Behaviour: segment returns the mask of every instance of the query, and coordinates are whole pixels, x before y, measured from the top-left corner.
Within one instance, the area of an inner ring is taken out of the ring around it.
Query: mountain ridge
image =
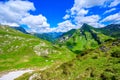
[[[112,24],[108,25],[102,28],[99,28],[101,29],[97,31],[100,31],[106,35],[116,38],[120,38],[120,24]]]
[[[100,32],[104,34],[105,35],[110,36],[116,38],[120,38],[119,34],[120,36],[120,24],[111,24],[101,28],[95,28],[91,26],[86,23],[85,23],[81,26],[82,27],[78,29],[82,31],[80,32],[83,32],[84,35],[84,31],[81,30],[89,31],[90,32],[91,31],[92,33],[91,29],[95,30],[96,32]],[[72,29],[67,32],[62,33],[64,32],[56,32],[42,33],[28,33],[24,28],[20,27],[12,27],[15,29],[27,34],[31,34],[39,38],[50,41],[50,42],[55,43],[57,39],[63,36],[64,35],[70,34],[69,35],[69,37],[74,33],[76,29]],[[98,42],[100,45],[100,41],[96,39]],[[96,36],[97,37],[94,33],[93,36]]]
[[[81,28],[73,30],[73,32],[74,33],[69,33],[72,32],[72,30],[65,33],[66,34],[68,35],[64,35],[63,33],[62,37],[57,40],[57,43],[60,43],[60,45],[67,45],[68,48],[74,52],[78,52],[86,49],[90,49],[91,48],[92,49],[93,47],[93,49],[97,47],[102,43],[109,39],[114,39],[112,37],[105,35],[101,32],[98,31],[98,28],[95,28],[87,24],[83,24],[83,26]]]

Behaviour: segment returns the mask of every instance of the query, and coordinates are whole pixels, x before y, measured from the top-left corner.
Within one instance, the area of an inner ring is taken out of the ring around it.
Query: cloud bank
[[[113,6],[118,6],[116,5],[120,4],[120,0],[108,0],[110,1],[106,0],[94,0],[96,1],[90,0],[74,0],[74,4],[72,8],[68,11],[67,12],[67,13],[64,17],[64,19],[68,19],[72,18],[74,22],[77,26],[80,26],[84,23],[86,23],[95,27],[102,27],[106,26],[102,23],[109,21],[110,22],[111,20],[111,23],[116,22],[118,23],[120,14],[118,13],[111,15],[109,15],[103,18],[100,16],[104,16],[102,14],[100,15],[101,14],[96,14],[88,15],[90,12],[89,8],[90,9],[97,6],[98,7],[105,9],[106,8],[110,8],[110,9],[105,11],[105,12],[102,13],[105,14],[106,14],[116,10],[117,9]]]
[[[6,2],[0,2],[0,24],[14,26],[19,26],[23,24],[27,25],[29,29],[26,31],[31,32],[43,33],[50,32],[65,32],[72,29],[80,28],[83,23],[86,23],[95,27],[101,27],[105,26],[105,23],[110,23],[108,24],[115,23],[120,23],[120,13],[119,9],[118,12],[116,6],[118,6],[120,4],[120,0],[93,0],[74,0],[73,8],[72,6],[71,9],[67,9],[66,11],[66,15],[64,16],[63,17],[64,21],[57,24],[57,25],[59,25],[54,28],[50,28],[50,24],[47,22],[47,18],[41,14],[35,15],[31,14],[30,11],[35,11],[36,9],[33,2],[31,2],[27,0],[10,0]],[[89,11],[94,7],[96,7],[101,8],[106,10],[102,12],[104,13],[102,14],[97,14],[93,12]],[[116,13],[112,13],[113,11],[117,11]],[[90,14],[91,13],[93,14]]]

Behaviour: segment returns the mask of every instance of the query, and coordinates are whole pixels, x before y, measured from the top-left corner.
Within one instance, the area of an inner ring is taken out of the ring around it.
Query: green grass
[[[73,57],[74,59],[75,54],[74,54],[65,47],[63,47],[59,48],[57,45],[53,45],[50,43],[46,41],[35,37],[28,34],[24,34],[20,32],[6,26],[0,26],[0,72],[4,71],[20,69],[27,69],[25,68],[38,69],[43,68],[43,67],[52,65],[53,64],[58,62],[59,63],[63,63],[72,59]],[[43,53],[42,54],[40,57],[38,54],[37,55],[35,51]],[[42,55],[45,54],[47,55]]]

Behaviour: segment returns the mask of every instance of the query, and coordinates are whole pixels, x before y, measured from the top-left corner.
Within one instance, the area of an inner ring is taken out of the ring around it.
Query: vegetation
[[[19,69],[30,68],[35,69],[42,68],[46,66],[49,66],[56,63],[60,63],[60,64],[70,60],[73,58],[74,58],[75,54],[74,54],[65,47],[63,47],[59,48],[57,45],[53,45],[50,43],[46,41],[35,37],[28,34],[24,34],[20,32],[8,27],[9,26],[0,26],[0,72],[3,71]]]

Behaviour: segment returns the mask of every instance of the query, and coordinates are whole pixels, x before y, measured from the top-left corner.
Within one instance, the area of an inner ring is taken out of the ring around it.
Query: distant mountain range
[[[109,40],[115,39],[116,38],[120,38],[120,24],[113,24],[100,28],[94,28],[94,27],[89,25],[85,23],[86,24],[83,24],[81,28],[77,29],[73,29],[69,31],[64,33],[60,32],[56,32],[42,33],[29,33],[26,31],[25,30],[23,27],[11,27],[13,28],[27,34],[30,34],[42,39],[46,40],[55,44],[59,44],[59,46],[67,46],[68,48],[69,49],[74,52],[77,53],[79,53],[84,50],[89,49],[94,49],[100,45],[101,44]]]
[[[29,33],[22,27],[11,27],[13,28],[27,34],[31,34],[39,38],[49,41],[53,43],[55,43],[57,39],[58,40],[60,38],[64,38],[65,35],[69,35],[66,37],[71,37],[75,32],[79,32],[83,34],[85,36],[84,32],[89,32],[93,35],[91,36],[95,36],[94,32],[95,33],[97,33],[95,34],[99,33],[103,34],[107,36],[110,36],[116,38],[120,38],[120,24],[113,24],[100,28],[95,28],[87,24],[83,24],[83,26],[79,29],[73,29],[69,31],[64,33],[62,32],[56,32],[42,33]],[[96,42],[99,44],[100,44],[100,41]]]

